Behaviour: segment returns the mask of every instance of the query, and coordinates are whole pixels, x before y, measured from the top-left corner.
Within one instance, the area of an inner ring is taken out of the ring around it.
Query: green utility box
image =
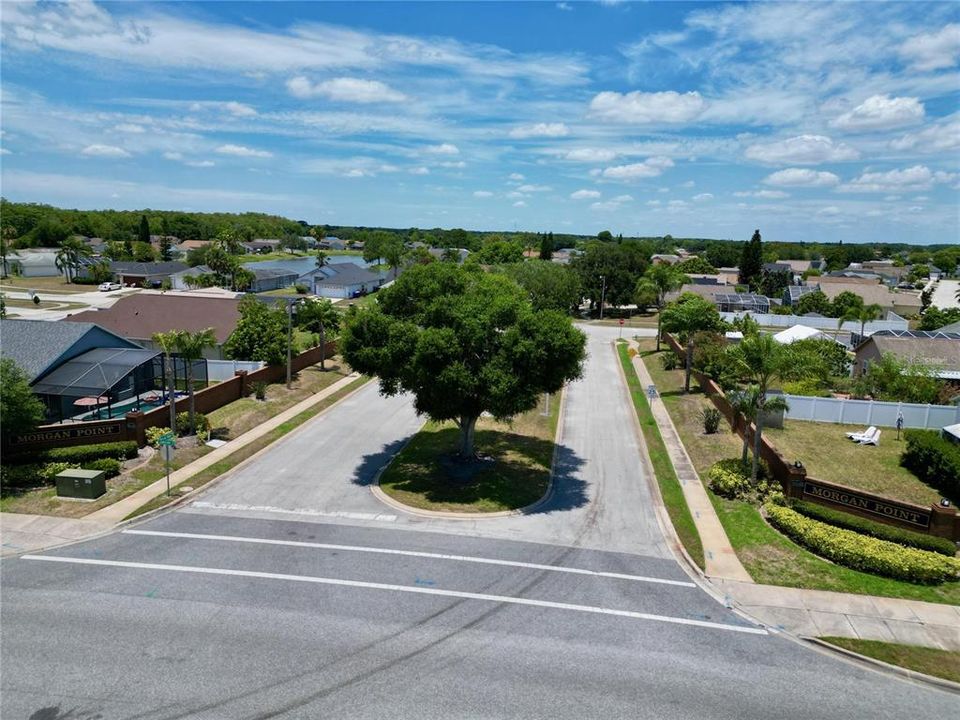
[[[94,500],[106,493],[105,472],[101,470],[68,469],[56,474],[57,497],[71,498],[87,500]]]

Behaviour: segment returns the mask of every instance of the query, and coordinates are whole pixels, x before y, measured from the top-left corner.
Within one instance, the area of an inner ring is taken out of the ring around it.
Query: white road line
[[[215,503],[203,501],[194,501],[189,507],[193,508],[251,512],[249,511],[302,516],[341,518],[357,520],[373,520],[391,522],[396,520],[398,516],[382,513],[368,513],[341,511],[331,512],[309,509],[287,509],[271,506],[261,505],[261,506],[230,503]]]
[[[694,588],[697,584],[687,581],[681,581],[643,576],[599,571],[542,564],[503,560],[490,558],[433,553],[374,547],[331,544],[302,541],[281,540],[235,536],[140,530],[123,530],[124,534],[246,543],[310,548],[341,551],[347,551],[404,556],[515,567],[591,576],[662,584]]]
[[[736,625],[599,607],[460,591],[309,576],[216,568],[148,563],[42,555],[23,555],[20,559],[76,564],[187,573],[230,576],[297,582],[448,597],[491,602],[531,606],[652,621],[758,635],[768,635],[764,628]]]

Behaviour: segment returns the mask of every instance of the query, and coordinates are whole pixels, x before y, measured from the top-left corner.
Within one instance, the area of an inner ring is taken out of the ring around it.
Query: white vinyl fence
[[[748,315],[762,326],[769,327],[791,327],[795,325],[799,325],[837,332],[837,320],[835,318],[749,313],[720,312],[721,317],[726,321],[730,322],[744,315]],[[867,334],[882,330],[908,330],[908,321],[897,316],[898,319],[870,321],[865,324],[863,331]],[[860,323],[856,321],[846,321],[841,329],[844,331],[860,333]]]
[[[207,360],[207,368],[208,380],[211,382],[220,382],[234,377],[236,371],[244,370],[248,372],[253,372],[264,367],[264,363],[260,361],[209,360]]]
[[[904,421],[903,428],[922,428],[936,429],[960,422],[960,405],[954,406],[932,405],[830,398],[789,395],[783,395],[790,407],[784,417],[794,420],[852,424],[863,426],[896,427],[897,414],[902,412]]]

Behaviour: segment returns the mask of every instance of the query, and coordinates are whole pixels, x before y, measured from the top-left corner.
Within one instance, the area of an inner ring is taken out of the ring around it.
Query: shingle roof
[[[166,275],[175,273],[186,269],[190,266],[184,263],[176,261],[148,263],[140,262],[114,261],[110,265],[110,269],[115,273],[119,273],[133,275]]]
[[[918,361],[937,366],[939,370],[950,371],[960,371],[960,340],[944,335],[940,337],[898,337],[882,334],[875,334],[869,337],[868,342],[872,341],[881,353],[891,353],[901,358]],[[863,345],[856,350],[860,351]]]
[[[2,319],[0,323],[0,357],[12,359],[28,376],[31,382],[41,375],[65,353],[91,331],[98,330],[112,336],[116,335],[98,324],[90,322],[71,322],[18,319]],[[132,341],[116,336],[116,347],[137,347]]]
[[[319,285],[348,285],[360,283],[378,282],[381,276],[357,265],[350,263],[342,263],[334,266],[327,266],[336,270],[334,275],[317,283]]]
[[[80,324],[93,321],[124,337],[137,338],[150,338],[154,333],[180,329],[194,332],[213,327],[217,343],[223,343],[235,328],[239,319],[239,300],[232,298],[182,296],[175,293],[158,294],[137,294],[121,297],[111,308],[84,312],[65,318],[69,321]]]
[[[879,283],[843,282],[825,282],[820,284],[820,288],[827,296],[831,300],[835,299],[841,292],[848,291],[860,296],[867,305],[874,304],[895,309],[901,309],[908,310],[921,308],[921,301],[917,295],[906,293],[894,293],[886,286]]]

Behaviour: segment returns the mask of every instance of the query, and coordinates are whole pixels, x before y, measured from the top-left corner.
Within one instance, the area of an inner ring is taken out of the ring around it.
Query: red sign
[[[624,319],[622,318],[620,319],[619,320],[619,325],[622,326],[624,325]]]

